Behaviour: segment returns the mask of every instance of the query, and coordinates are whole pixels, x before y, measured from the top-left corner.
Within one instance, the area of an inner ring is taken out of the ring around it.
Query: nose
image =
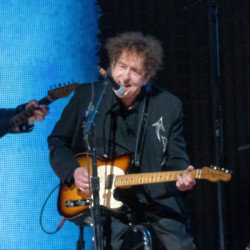
[[[124,77],[124,81],[129,81],[130,79],[130,69],[128,69],[124,72],[123,79]]]

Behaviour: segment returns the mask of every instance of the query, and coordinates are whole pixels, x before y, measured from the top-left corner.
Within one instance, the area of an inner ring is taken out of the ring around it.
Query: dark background
[[[248,187],[249,182],[250,128],[250,89],[249,84],[250,74],[249,57],[250,45],[249,16],[250,2],[246,0],[197,1],[179,0],[98,0],[100,11],[99,27],[100,31],[99,39],[102,46],[106,39],[125,31],[140,31],[145,34],[153,35],[160,40],[165,52],[163,70],[155,77],[155,81],[164,86],[182,100],[184,109],[184,133],[187,144],[187,150],[193,165],[198,168],[216,163],[215,158],[216,153],[214,135],[213,98],[214,94],[212,84],[214,66],[215,51],[211,43],[211,27],[214,27],[215,20],[209,18],[210,6],[216,6],[218,10],[219,58],[221,76],[215,79],[222,110],[223,132],[223,147],[224,151],[222,163],[225,168],[234,171],[230,183],[222,183],[222,200],[224,227],[225,249],[244,249],[250,242],[249,195],[250,191]],[[197,181],[197,185],[189,194],[186,201],[192,220],[192,229],[196,244],[198,249],[220,249],[220,241],[217,190],[218,184],[206,181]],[[101,46],[100,55],[101,59],[100,63],[103,67],[107,67],[108,63],[105,50]]]

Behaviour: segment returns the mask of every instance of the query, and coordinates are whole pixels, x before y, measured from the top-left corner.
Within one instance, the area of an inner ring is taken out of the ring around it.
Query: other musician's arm
[[[44,120],[44,116],[48,114],[48,107],[44,105],[40,105],[35,101],[31,101],[27,104],[20,105],[15,109],[0,109],[0,137],[4,136],[7,133],[15,133],[28,132],[32,130],[34,126],[34,121],[43,120]],[[32,105],[33,105],[39,109],[35,109],[35,114],[27,121],[29,122],[24,123],[17,127],[12,127],[8,125],[9,121],[18,114],[26,109],[31,106]]]
[[[37,101],[33,100],[23,105],[19,105],[16,109],[17,114],[31,107],[31,106],[35,106],[34,115],[28,119],[28,122],[22,124],[13,131],[11,132],[28,132],[33,130],[35,121],[42,121],[44,120],[46,115],[48,115],[49,111],[49,109],[47,105],[39,105]]]
[[[25,109],[27,109],[32,106],[35,106],[36,107],[34,113],[35,114],[31,117],[30,117],[28,121],[31,123],[34,123],[36,121],[42,121],[44,120],[46,115],[48,115],[49,111],[49,107],[46,105],[39,105],[39,103],[37,101],[33,100],[31,101],[25,105]]]
[[[7,129],[5,129],[8,122],[15,114],[16,116],[16,109],[0,109],[0,137],[4,136],[8,131],[5,130]]]

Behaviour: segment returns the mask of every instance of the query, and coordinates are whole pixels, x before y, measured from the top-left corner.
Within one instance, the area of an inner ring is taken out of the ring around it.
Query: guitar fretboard
[[[153,173],[128,174],[126,175],[117,175],[115,179],[114,186],[117,187],[123,187],[137,185],[148,184],[164,182],[177,181],[179,176],[183,176],[185,174],[189,174],[192,178],[197,179],[208,179],[208,174],[209,176],[214,174],[214,170],[212,168],[211,171],[207,170],[205,172],[201,169],[196,169],[188,172],[186,170],[182,171],[157,172]],[[222,171],[221,177],[223,178],[223,173]],[[218,174],[217,171],[216,174]]]

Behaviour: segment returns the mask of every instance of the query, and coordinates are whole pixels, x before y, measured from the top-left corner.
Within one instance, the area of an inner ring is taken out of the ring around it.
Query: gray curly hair
[[[127,51],[130,53],[134,53],[138,55],[143,55],[145,60],[144,63],[146,73],[145,77],[153,77],[160,68],[161,68],[162,64],[163,51],[162,47],[157,39],[151,36],[145,36],[139,32],[126,32],[114,37],[107,40],[105,48],[107,49],[109,58],[111,63],[116,63],[120,57],[123,51]]]

